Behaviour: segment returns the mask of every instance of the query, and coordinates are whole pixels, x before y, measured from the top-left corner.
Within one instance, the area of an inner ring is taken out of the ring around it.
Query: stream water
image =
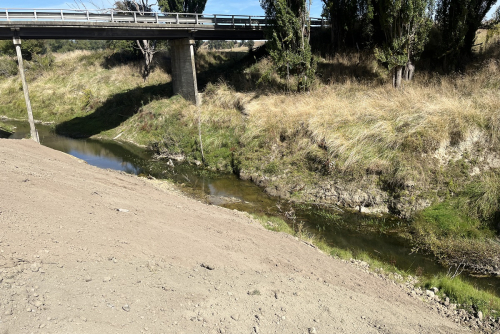
[[[265,194],[262,189],[250,182],[241,180],[232,174],[209,172],[187,164],[179,164],[172,167],[165,162],[155,160],[150,152],[140,147],[131,144],[113,141],[88,139],[73,139],[57,135],[50,126],[37,125],[41,143],[46,146],[75,156],[97,167],[114,169],[137,175],[150,175],[156,178],[169,179],[180,185],[187,194],[212,204],[257,214],[263,214],[273,216],[283,216],[284,212],[293,209],[296,218],[287,221],[295,227],[302,222],[306,233],[322,238],[332,246],[348,250],[354,253],[364,252],[377,259],[393,264],[401,270],[426,276],[449,272],[437,263],[433,257],[411,252],[411,247],[394,232],[407,223],[391,216],[381,217],[370,216],[333,207],[319,207],[312,205],[294,205],[283,203]],[[500,278],[467,276],[463,273],[462,276],[480,288],[488,290],[500,296]],[[26,122],[10,121],[2,121],[17,128],[9,138],[14,139],[25,138],[29,133],[29,126]]]

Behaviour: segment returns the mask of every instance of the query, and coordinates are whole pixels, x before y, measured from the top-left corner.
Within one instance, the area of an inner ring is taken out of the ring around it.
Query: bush
[[[0,77],[10,77],[16,75],[18,72],[18,67],[16,61],[8,57],[1,57],[0,60]]]

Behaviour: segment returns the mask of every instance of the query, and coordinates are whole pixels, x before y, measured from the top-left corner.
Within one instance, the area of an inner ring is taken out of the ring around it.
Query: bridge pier
[[[22,82],[23,90],[28,114],[28,118],[30,126],[30,131],[31,139],[40,144],[38,133],[36,130],[33,116],[32,111],[30,100],[28,87],[24,71],[23,60],[21,50],[21,39],[19,36],[17,31],[14,32],[13,43],[15,46],[18,62],[19,71]]]
[[[172,71],[173,93],[178,94],[197,105],[200,105],[200,99],[198,94],[196,72],[194,54],[194,40],[187,38],[182,39],[171,40],[170,44],[171,46],[171,61]]]

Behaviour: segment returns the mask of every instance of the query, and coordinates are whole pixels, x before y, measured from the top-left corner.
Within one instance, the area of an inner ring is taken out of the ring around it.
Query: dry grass
[[[223,84],[205,100],[212,106],[244,110],[249,116],[242,142],[248,145],[254,140],[264,137],[268,146],[279,145],[286,139],[310,138],[312,144],[326,150],[328,163],[338,171],[363,170],[383,171],[393,166],[395,159],[403,154],[416,155],[420,157],[431,154],[441,146],[449,146],[457,138],[464,140],[477,129],[487,132],[492,144],[499,138],[500,82],[500,66],[498,61],[490,61],[482,66],[481,71],[461,76],[440,77],[419,74],[414,82],[406,83],[401,90],[395,90],[388,84],[381,85],[372,81],[344,78],[343,83],[319,84],[311,93],[297,94],[287,94],[283,93],[263,95],[236,93]],[[331,63],[339,63],[343,59],[334,59]]]
[[[27,72],[31,100],[35,118],[47,121],[54,121],[58,122],[86,114],[100,105],[115,94],[123,92],[134,88],[147,86],[170,81],[170,76],[159,70],[153,72],[147,82],[143,82],[140,72],[140,63],[134,63],[107,68],[102,65],[107,54],[104,52],[74,51],[62,54],[55,54],[55,62],[50,71],[39,73],[33,73]],[[22,90],[18,75],[0,80],[0,114],[15,118],[25,118],[25,105]]]

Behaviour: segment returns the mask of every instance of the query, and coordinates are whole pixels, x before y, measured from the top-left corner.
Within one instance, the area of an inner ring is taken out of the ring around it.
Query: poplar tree
[[[322,16],[329,19],[331,32],[331,45],[333,50],[337,51],[347,44],[349,44],[347,40],[349,34],[353,39],[351,45],[358,43],[359,37],[368,37],[372,32],[371,18],[373,20],[373,9],[372,0],[322,0],[323,4],[323,12]]]
[[[312,54],[310,44],[309,10],[305,0],[260,0],[261,6],[265,11],[267,20],[270,24],[267,34],[268,42],[268,49],[272,60],[279,75],[283,78],[287,78],[288,84],[290,75],[295,75],[298,79],[297,91],[303,91],[309,89],[313,81],[316,67],[316,63]]]
[[[403,69],[405,69],[405,79],[411,80],[415,68],[413,63],[420,55],[428,39],[428,35],[432,24],[431,17],[431,9],[432,3],[428,0],[377,0],[377,9],[381,27],[384,33],[386,42],[381,48],[375,48],[375,54],[378,60],[388,67],[392,71],[393,81],[393,85],[396,89],[400,87],[403,74]]]
[[[476,38],[476,32],[480,27],[485,16],[497,0],[440,0],[437,5],[436,18],[441,34],[441,58],[446,69],[463,69],[464,65],[471,59],[473,55],[472,51]]]

